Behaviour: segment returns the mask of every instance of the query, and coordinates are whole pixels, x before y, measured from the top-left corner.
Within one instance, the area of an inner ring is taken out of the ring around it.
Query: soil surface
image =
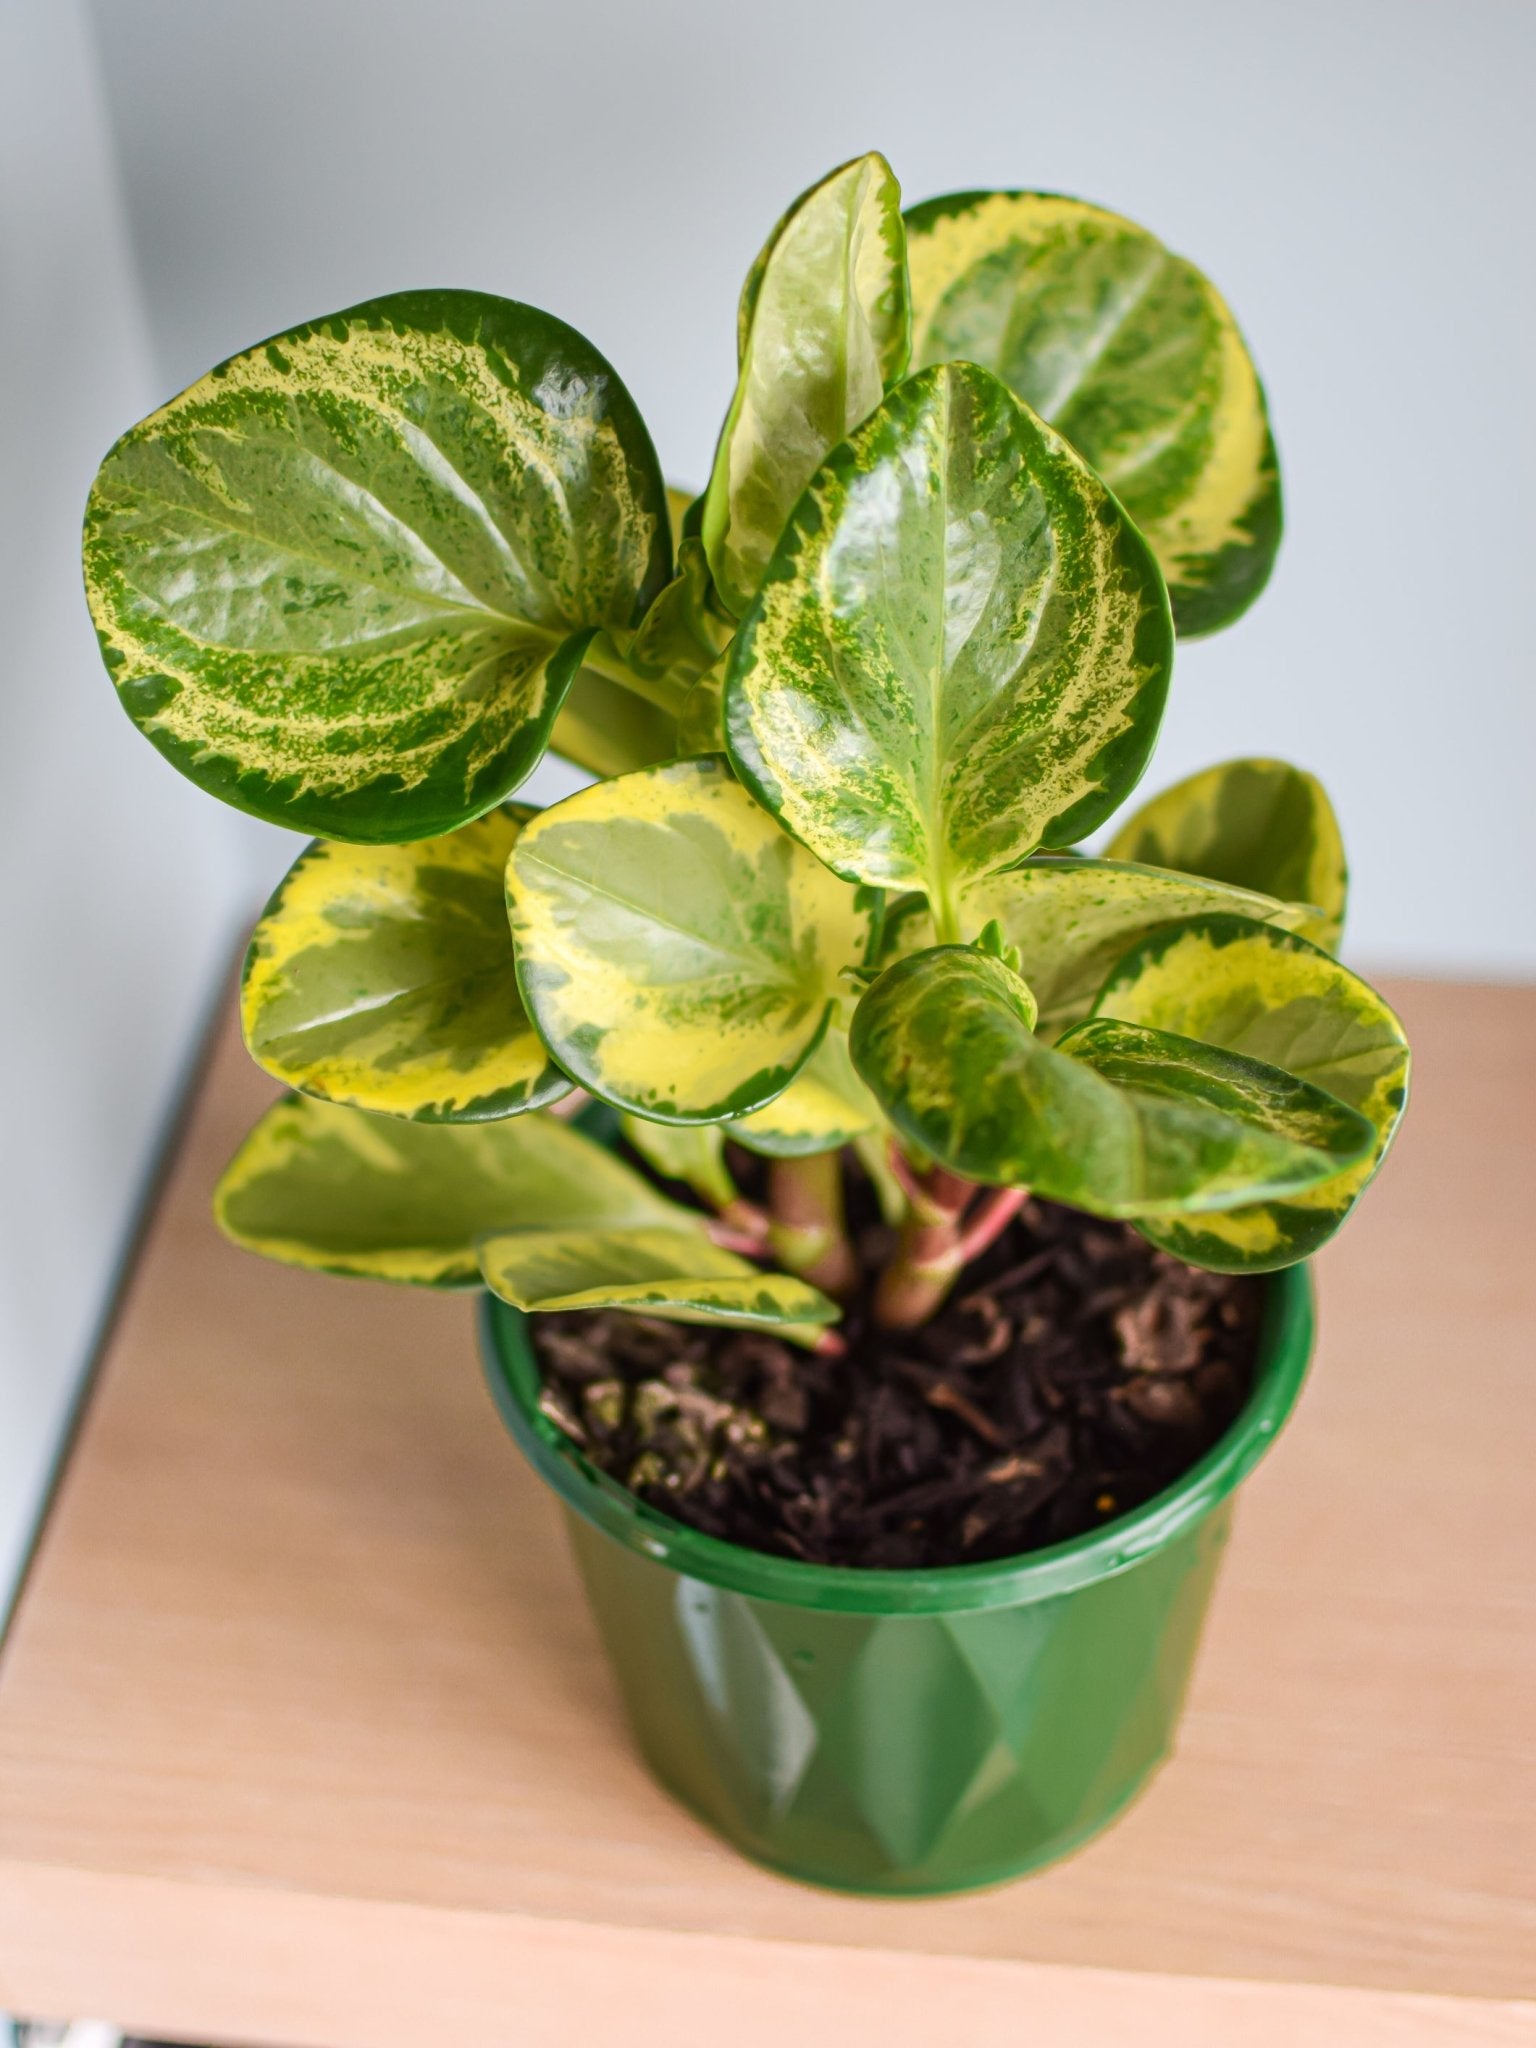
[[[874,1329],[860,1300],[838,1326],[850,1346],[844,1358],[819,1357],[764,1334],[685,1325],[607,1311],[538,1316],[530,1324],[545,1383],[543,1409],[599,1467],[678,1520],[746,1547],[815,1563],[913,1569],[1015,1556],[1093,1530],[1164,1490],[1218,1440],[1238,1414],[1252,1379],[1263,1283],[1207,1273],[1155,1250],[1128,1227],[1032,1199],[995,1245],[966,1271],[944,1309],[925,1328],[895,1334]],[[893,1238],[870,1222],[855,1237],[865,1272],[879,1271]]]

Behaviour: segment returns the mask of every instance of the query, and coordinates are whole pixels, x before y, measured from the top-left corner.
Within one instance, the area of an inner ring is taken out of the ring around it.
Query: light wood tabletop
[[[31,2014],[96,2015],[175,2036],[333,2048],[624,2041],[626,2048],[1016,2042],[1037,2048],[1180,2042],[1183,2048],[1536,2041],[1536,989],[1393,983],[1417,1050],[1415,1094],[1399,1147],[1362,1211],[1320,1261],[1321,1346],[1297,1419],[1245,1491],[1176,1757],[1120,1825],[1065,1866],[985,1895],[927,1903],[840,1899],[785,1882],[744,1862],[655,1788],[630,1750],[554,1511],[500,1427],[478,1372],[469,1301],[283,1271],[224,1245],[207,1216],[215,1173],[271,1091],[225,1028],[201,1082],[113,1329],[0,1663],[0,2007]]]

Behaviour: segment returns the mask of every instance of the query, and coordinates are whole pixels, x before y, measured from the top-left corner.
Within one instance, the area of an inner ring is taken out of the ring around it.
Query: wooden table
[[[227,1032],[199,1086],[0,1664],[0,2006],[35,2014],[104,2014],[141,2030],[316,2048],[623,2042],[626,2048],[801,2048],[806,2044],[1249,2047],[1536,2041],[1536,1086],[1536,991],[1422,984],[1395,986],[1419,1053],[1416,1098],[1397,1155],[1360,1215],[1322,1262],[1323,1346],[1297,1421],[1246,1492],[1177,1758],[1119,1827],[1063,1868],[984,1896],[930,1903],[841,1900],[781,1881],[740,1860],[655,1789],[631,1753],[553,1512],[500,1428],[478,1374],[467,1302],[268,1268],[221,1243],[206,1214],[214,1174],[270,1091]]]

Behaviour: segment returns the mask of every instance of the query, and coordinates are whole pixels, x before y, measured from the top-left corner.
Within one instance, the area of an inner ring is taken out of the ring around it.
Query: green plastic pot
[[[773,1557],[706,1536],[647,1506],[593,1466],[538,1409],[540,1382],[523,1315],[487,1295],[481,1331],[490,1387],[514,1439],[563,1502],[577,1561],[641,1751],[660,1783],[750,1857],[798,1879],[842,1890],[890,1895],[936,1894],[992,1885],[1058,1859],[1107,1826],[1169,1755],[1239,1484],[1264,1454],[1295,1403],[1314,1340],[1312,1288],[1303,1267],[1271,1276],[1253,1393],[1231,1430],[1172,1489],[1090,1535],[1015,1559],[922,1571],[834,1569]]]

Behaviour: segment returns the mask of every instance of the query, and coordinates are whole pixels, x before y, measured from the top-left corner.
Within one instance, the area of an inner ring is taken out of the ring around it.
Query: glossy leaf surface
[[[228,361],[123,437],[105,460],[90,498],[84,535],[87,590],[107,661],[125,708],[164,755],[207,791],[285,826],[340,840],[394,842],[438,835],[485,811],[517,785],[539,759],[593,627],[630,627],[667,578],[671,557],[665,492],[643,424],[609,364],[570,327],[535,309],[474,292],[422,292],[379,299],[291,331]]]
[[[1233,316],[1207,278],[1133,222],[1077,200],[1039,193],[972,192],[931,200],[907,212],[916,367],[961,357],[985,365],[1071,440],[1114,491],[1149,540],[1163,567],[1180,633],[1209,632],[1236,617],[1264,587],[1278,547],[1283,519],[1278,466],[1261,384]]]
[[[757,1153],[778,1157],[797,1157],[838,1148],[874,1130],[881,1120],[878,1106],[853,1067],[846,1032],[832,1025],[807,1063],[787,1089],[764,1108],[724,1127],[724,1135]]]
[[[677,750],[682,756],[724,752],[723,699],[726,661],[723,655],[716,663],[701,673],[690,689],[679,717],[677,728]]]
[[[1170,928],[1137,947],[1112,973],[1096,1006],[1096,1015],[1184,1035],[1288,1070],[1368,1118],[1375,1136],[1369,1153],[1344,1171],[1283,1201],[1260,1203],[1192,1224],[1166,1219],[1141,1225],[1147,1236],[1190,1261],[1222,1270],[1269,1270],[1311,1254],[1335,1232],[1376,1170],[1402,1114],[1408,1088],[1409,1052],[1400,1022],[1375,990],[1301,936],[1231,917],[1213,917]]]
[[[820,1039],[843,969],[861,960],[869,921],[849,888],[784,833],[716,759],[682,761],[585,790],[542,814],[519,836],[508,867],[508,887],[523,995],[540,1033],[563,1067],[602,1099],[658,1121],[707,1122],[757,1109],[784,1089]]]
[[[676,1321],[773,1328],[789,1336],[836,1319],[837,1306],[809,1284],[783,1273],[761,1271],[748,1261],[713,1244],[697,1225],[606,1228],[532,1230],[488,1238],[481,1246],[481,1268],[488,1285],[503,1299],[527,1311],[560,1311],[608,1307]]]
[[[1161,1210],[1203,1211],[1315,1184],[1370,1146],[1370,1126],[1340,1103],[1283,1071],[1160,1032],[1098,1022],[1079,1025],[1055,1050],[1034,1034],[1027,987],[1005,964],[972,948],[944,947],[900,961],[873,987],[855,1016],[854,1058],[900,1132],[950,1168],[978,1181],[1028,1187],[1040,1194],[1104,1216],[1138,1219]]]
[[[705,497],[702,532],[711,572],[725,603],[739,616],[756,592],[791,509],[827,453],[876,408],[885,388],[906,366],[910,324],[899,187],[885,159],[874,152],[843,166],[803,195],[785,215],[749,275],[740,306],[740,372]]]
[[[1141,806],[1116,833],[1107,850],[1111,859],[1146,863],[1259,891],[1314,910],[1297,924],[1305,936],[1334,951],[1342,933],[1349,875],[1338,824],[1330,801],[1316,778],[1279,760],[1243,759],[1222,763],[1179,782]]]
[[[313,844],[290,870],[254,931],[242,979],[241,1016],[247,1047],[267,1072],[304,1093],[386,1114],[435,1121],[478,1121],[534,1108],[568,1093],[570,1083],[552,1064],[522,1006],[504,903],[505,863],[527,811],[506,806],[451,835],[404,846],[362,847],[322,841]]]
[[[1119,861],[1038,857],[1021,868],[974,884],[962,899],[962,936],[972,939],[989,920],[997,919],[1006,940],[1020,951],[1020,970],[1040,1005],[1040,1031],[1050,1038],[1089,1013],[1111,967],[1138,941],[1167,924],[1202,913],[1224,912],[1297,929],[1306,916],[1303,909],[1245,889],[1191,875]]]
[[[1172,659],[1172,634],[1161,577],[1145,543],[1077,455],[985,371],[959,363],[929,370],[901,384],[866,425],[828,458],[799,505],[727,660],[726,723],[730,752],[744,778],[793,833],[841,874],[897,889],[924,890],[941,919],[966,881],[1017,862],[1042,844],[1070,843],[1106,817],[1135,783],[1155,739]]]
[[[220,1227],[237,1243],[275,1259],[327,1271],[436,1286],[473,1286],[479,1277],[475,1246],[483,1235],[517,1229],[633,1228],[675,1224],[688,1216],[604,1147],[558,1119],[540,1114],[475,1125],[434,1125],[389,1119],[301,1096],[281,1101],[258,1122],[226,1170],[214,1199]]]
[[[688,685],[714,663],[732,631],[709,606],[709,572],[701,541],[688,536],[680,543],[677,573],[653,602],[627,648],[628,663],[643,677],[669,678],[681,688]]]

